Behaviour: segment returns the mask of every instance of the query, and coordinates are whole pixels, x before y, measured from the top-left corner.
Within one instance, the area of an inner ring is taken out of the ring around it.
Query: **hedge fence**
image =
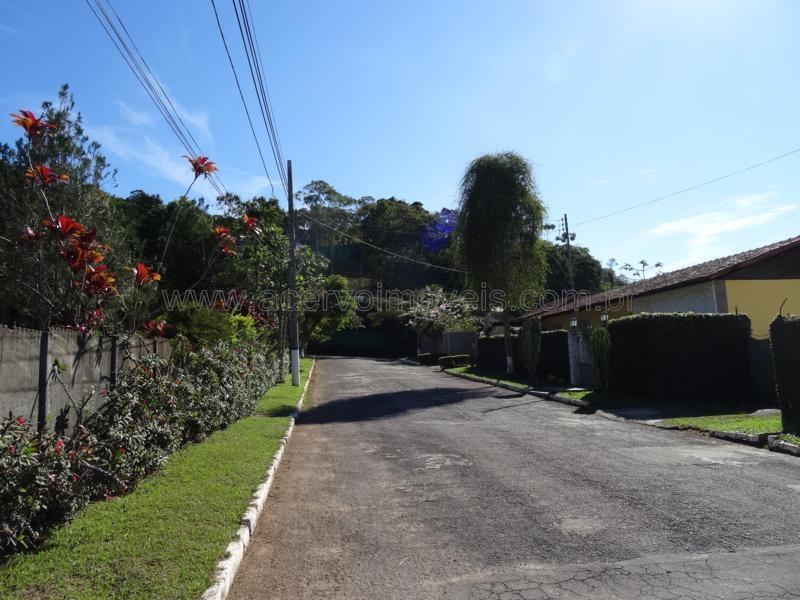
[[[563,330],[541,332],[541,343],[537,368],[537,376],[540,381],[546,382],[554,379],[565,382],[569,382],[569,364],[567,331]],[[505,348],[503,334],[478,338],[478,367],[482,369],[496,371],[504,373],[506,368]],[[522,362],[518,334],[512,334],[512,356],[515,375],[526,377],[527,373]]]
[[[778,315],[770,325],[770,339],[778,398],[782,414],[782,425],[784,433],[800,434],[800,316],[782,316]]]
[[[742,407],[749,395],[749,373],[748,342],[750,335],[750,320],[746,315],[678,313],[644,313],[611,321],[608,326],[611,339],[609,387],[611,391],[661,397],[670,396],[679,401],[701,399],[706,402],[731,407]]]

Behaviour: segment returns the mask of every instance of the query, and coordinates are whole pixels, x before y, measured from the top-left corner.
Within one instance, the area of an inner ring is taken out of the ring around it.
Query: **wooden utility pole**
[[[290,247],[289,268],[290,292],[289,330],[290,350],[290,362],[292,386],[300,386],[299,365],[299,338],[297,304],[297,296],[296,277],[297,273],[296,254],[296,237],[295,233],[296,221],[293,197],[292,162],[287,160],[287,185],[289,228],[289,243]]]
[[[571,249],[571,237],[568,224],[567,214],[565,213],[563,217],[563,223],[564,231],[563,240],[566,245],[566,249],[568,265],[568,273],[570,281],[571,290],[575,293],[575,281],[574,268]]]

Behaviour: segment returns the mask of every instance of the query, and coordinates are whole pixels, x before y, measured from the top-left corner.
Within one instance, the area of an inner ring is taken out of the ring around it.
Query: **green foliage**
[[[789,434],[800,435],[800,316],[787,316],[777,315],[770,325],[770,339],[778,398],[782,416],[782,423],[783,433]]]
[[[0,466],[3,476],[0,486],[0,553],[7,554],[35,546],[49,528],[72,517],[78,509],[93,500],[112,497],[131,491],[138,481],[161,466],[169,454],[186,443],[196,441],[252,412],[258,399],[277,379],[278,371],[274,355],[261,345],[240,345],[218,344],[212,348],[191,349],[178,347],[169,363],[159,356],[148,356],[138,362],[134,368],[120,371],[118,385],[104,393],[107,399],[101,408],[76,424],[76,431],[68,438],[47,430],[39,433],[21,417],[10,416],[0,423]]]
[[[537,369],[538,378],[544,382],[553,380],[569,384],[570,378],[568,340],[568,333],[564,330],[550,330],[541,333],[541,345]]]
[[[326,277],[315,280],[312,285],[307,285],[303,297],[302,305],[306,305],[301,314],[300,329],[301,346],[305,347],[312,340],[319,343],[328,341],[335,332],[345,329],[357,329],[362,325],[356,313],[356,302],[350,289],[346,278],[340,275],[331,275]]]
[[[167,316],[167,321],[170,325],[173,332],[184,337],[194,346],[211,346],[218,342],[232,342],[235,337],[235,326],[227,313],[225,312],[202,306],[191,306],[170,311]]]
[[[611,341],[609,382],[611,391],[673,398],[677,401],[691,400],[737,408],[749,398],[749,370],[748,345],[750,334],[750,319],[745,315],[720,314],[671,313],[651,314],[645,313],[611,321],[608,326]]]
[[[608,390],[609,378],[610,336],[606,327],[593,328],[590,334],[590,348],[592,356],[592,362],[595,385],[596,389],[604,391]]]
[[[532,170],[528,162],[517,154],[509,152],[479,157],[470,164],[462,180],[460,210],[457,233],[458,252],[462,266],[467,272],[467,284],[477,291],[483,283],[491,290],[502,290],[505,295],[506,308],[519,305],[522,293],[527,290],[539,291],[545,276],[545,263],[539,236],[542,227],[545,210],[536,193]]]
[[[468,354],[459,354],[457,355],[446,355],[438,358],[438,362],[441,369],[449,369],[459,367],[465,367],[471,365],[471,356]]]
[[[533,380],[537,380],[537,368],[541,346],[541,321],[537,318],[528,318],[524,322],[519,335],[520,354],[523,365],[528,374]]]
[[[601,291],[603,280],[603,269],[601,263],[593,257],[587,248],[573,245],[571,249],[574,270],[575,284],[576,290],[584,290],[593,293]],[[548,274],[544,288],[558,292],[570,289],[569,270],[565,245],[553,243],[543,239],[541,243],[545,254]]]
[[[430,353],[421,353],[417,355],[417,360],[421,365],[426,366],[430,366],[436,364],[438,360],[438,356],[434,354]]]
[[[494,336],[482,336],[478,338],[478,352],[477,363],[479,368],[487,371],[506,372],[506,362],[505,339],[503,335],[496,335]],[[521,375],[525,375],[526,373],[522,363],[519,351],[518,334],[510,334],[511,339],[513,374]]]
[[[249,315],[228,315],[228,320],[231,326],[232,332],[232,337],[231,341],[234,343],[251,343],[255,341],[258,335],[258,331],[256,327],[254,318]]]

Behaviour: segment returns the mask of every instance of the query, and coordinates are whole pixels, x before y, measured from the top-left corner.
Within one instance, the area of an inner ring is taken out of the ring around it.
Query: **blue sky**
[[[296,189],[313,179],[324,179],[348,195],[397,196],[436,209],[456,206],[459,180],[468,161],[482,153],[515,149],[534,164],[539,191],[554,220],[567,212],[579,242],[603,261],[635,262],[642,258],[674,268],[800,234],[800,154],[705,188],[604,220],[578,225],[582,221],[689,186],[800,146],[800,82],[795,61],[800,54],[800,4],[793,1],[679,0],[536,1],[532,0],[342,0],[274,2],[251,0],[283,149],[294,164]],[[182,150],[82,1],[0,1],[0,52],[6,58],[0,100],[2,114],[38,105],[64,82],[70,83],[90,134],[101,143],[118,173],[115,193],[123,195],[138,187],[170,199],[181,195],[190,178]],[[269,192],[220,41],[209,1],[195,0],[116,2],[116,7],[150,65],[169,92],[204,151],[219,164],[226,187],[245,196]],[[221,17],[243,75],[243,56],[230,2],[218,0]],[[13,141],[19,132],[2,119],[0,141]]]

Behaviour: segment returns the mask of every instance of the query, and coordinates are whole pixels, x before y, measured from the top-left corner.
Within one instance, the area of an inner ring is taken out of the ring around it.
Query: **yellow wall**
[[[752,336],[758,338],[769,336],[769,325],[779,310],[781,303],[788,298],[783,309],[783,313],[800,314],[800,279],[758,280],[741,280],[727,279],[725,283],[727,302],[727,311],[733,313],[738,309],[739,313],[747,314],[751,320]]]
[[[542,317],[542,330],[569,329],[569,322],[573,313],[568,312],[549,316]],[[582,310],[578,311],[577,316],[579,323],[583,324],[586,320],[593,326],[600,326],[601,322],[602,306],[598,306],[598,310]],[[609,311],[609,317],[611,320],[631,314],[628,310],[623,308],[623,309]]]

